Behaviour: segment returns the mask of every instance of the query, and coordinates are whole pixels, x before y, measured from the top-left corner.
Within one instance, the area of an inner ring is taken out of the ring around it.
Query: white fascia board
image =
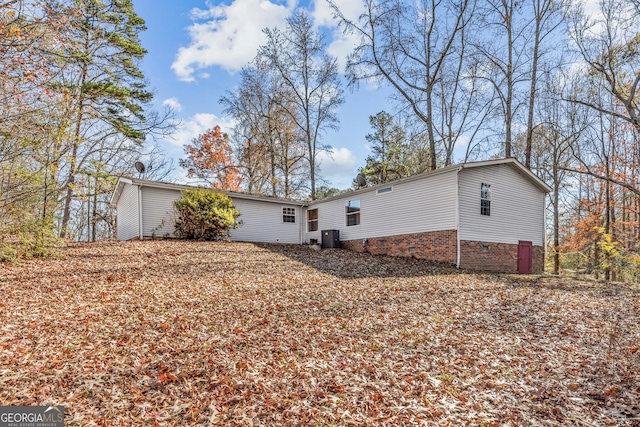
[[[469,168],[489,166],[507,164],[514,168],[522,175],[539,188],[547,193],[551,192],[552,188],[515,158],[507,158],[501,159],[483,161],[464,163],[460,165],[463,168]]]
[[[345,198],[352,198],[364,193],[376,191],[380,188],[383,188],[391,186],[398,186],[408,182],[412,182],[418,180],[429,179],[433,176],[439,175],[445,173],[456,172],[460,169],[460,165],[451,165],[431,171],[424,172],[397,180],[362,188],[356,190],[352,190],[333,196],[321,199],[314,200],[306,203],[310,207],[321,204],[325,202]]]
[[[224,190],[219,191],[232,198],[247,200],[251,200],[290,205],[299,206],[305,206],[306,202],[302,201],[282,199],[271,197]],[[190,185],[177,184],[158,181],[143,180],[134,178],[132,181],[134,185],[138,185],[142,187],[147,187],[163,189],[168,189],[181,191],[181,190],[198,188],[209,189],[209,188]]]
[[[119,199],[123,190],[125,184],[132,185],[132,180],[124,177],[119,177],[117,183],[116,182],[116,187],[110,199],[109,204],[112,208],[116,208]]]

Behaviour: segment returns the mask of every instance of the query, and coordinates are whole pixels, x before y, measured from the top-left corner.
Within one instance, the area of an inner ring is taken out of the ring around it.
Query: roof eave
[[[460,165],[451,165],[434,170],[423,172],[418,174],[388,182],[365,187],[356,190],[352,190],[333,196],[321,199],[318,199],[308,202],[309,206],[328,201],[355,196],[370,191],[389,186],[410,182],[445,173],[456,171],[460,169]]]
[[[552,192],[552,188],[525,166],[516,159],[514,158],[508,158],[504,159],[500,159],[483,161],[464,163],[460,165],[462,169],[466,169],[470,168],[496,165],[507,164],[516,169],[521,175],[530,180],[533,184],[546,193]]]
[[[265,196],[255,195],[225,190],[219,190],[223,193],[232,198],[247,200],[251,200],[293,205],[298,206],[305,206],[307,202],[292,200],[282,199]],[[126,179],[127,183],[144,187],[176,190],[179,191],[187,189],[200,188],[205,188],[199,186],[193,185],[179,184],[133,178],[120,178],[122,179]]]
[[[117,183],[116,182],[116,187],[110,199],[109,204],[112,208],[116,208],[118,202],[125,184],[130,184],[131,186],[132,182],[131,179],[124,177],[119,177]]]

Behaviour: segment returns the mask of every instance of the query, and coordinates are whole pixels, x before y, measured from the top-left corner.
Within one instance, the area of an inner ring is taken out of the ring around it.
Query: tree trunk
[[[68,234],[68,227],[70,219],[71,209],[71,204],[72,202],[75,183],[75,176],[77,172],[77,165],[78,141],[74,138],[71,156],[69,160],[69,172],[66,185],[66,193],[64,201],[63,217],[62,219],[60,235],[61,238],[66,238]],[[80,120],[78,120],[78,129],[80,126]],[[78,130],[77,134],[79,134]]]
[[[540,17],[536,17],[535,39],[533,53],[533,58],[531,74],[531,82],[529,98],[529,106],[527,122],[526,149],[525,147],[525,166],[530,169],[531,167],[531,156],[532,148],[534,111],[537,81],[537,69],[540,39]]]
[[[433,129],[432,106],[432,96],[430,86],[427,91],[427,122],[426,122],[428,133],[430,152],[431,157],[430,166],[430,170],[436,170],[437,166],[436,150],[435,141],[435,137]]]
[[[92,242],[96,242],[96,237],[98,217],[97,206],[97,196],[98,194],[97,189],[98,187],[97,176],[94,180],[93,204],[91,227],[92,231]]]
[[[60,237],[63,238],[67,237],[68,225],[69,225],[75,181],[75,176],[77,173],[77,156],[80,143],[85,104],[83,92],[87,77],[87,64],[85,63],[82,68],[79,89],[79,101],[75,131],[73,137],[73,144],[71,157],[69,161],[69,173],[67,181],[67,191],[65,196],[62,222],[61,227]],[[85,38],[85,52],[89,51],[89,37]]]
[[[559,252],[559,234],[560,230],[559,223],[559,199],[560,183],[558,177],[558,171],[557,156],[554,156],[553,175],[554,184],[553,207],[553,214],[554,246],[553,269],[554,274],[559,274],[560,257]],[[554,152],[558,152],[554,148]]]
[[[512,155],[511,153],[512,139],[512,129],[511,131],[513,116],[512,110],[513,96],[513,37],[512,32],[513,14],[513,7],[509,7],[506,0],[504,0],[503,3],[505,7],[505,18],[507,33],[508,45],[507,82],[507,95],[505,101],[505,157],[509,159]]]

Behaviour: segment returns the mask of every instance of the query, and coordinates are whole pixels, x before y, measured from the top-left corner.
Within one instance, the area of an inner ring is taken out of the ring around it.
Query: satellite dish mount
[[[358,188],[361,188],[366,186],[367,185],[366,178],[362,173],[358,173],[358,174],[355,179],[355,182]]]
[[[136,161],[134,167],[135,165],[135,169],[141,174],[143,174],[144,173],[146,169],[144,164],[142,162],[138,161]]]

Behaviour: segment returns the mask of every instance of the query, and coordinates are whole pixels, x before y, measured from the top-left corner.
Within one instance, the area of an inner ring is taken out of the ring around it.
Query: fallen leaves
[[[513,425],[638,425],[640,393],[639,313],[640,291],[635,287],[545,278],[530,282],[519,277],[471,274],[410,259],[379,257],[336,250],[313,251],[303,247],[214,242],[149,241],[120,243],[74,244],[64,250],[64,258],[0,266],[0,405],[66,405],[67,425]]]

